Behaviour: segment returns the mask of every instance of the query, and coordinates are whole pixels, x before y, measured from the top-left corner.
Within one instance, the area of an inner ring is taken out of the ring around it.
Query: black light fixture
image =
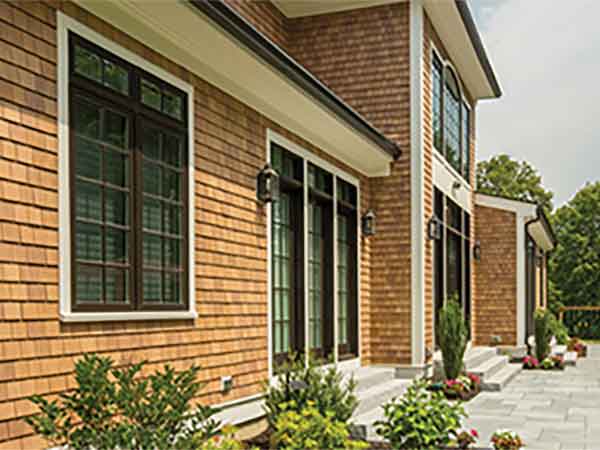
[[[442,237],[442,226],[441,222],[437,219],[438,218],[434,216],[429,220],[428,225],[428,236],[430,240],[440,240]]]
[[[473,248],[473,256],[476,261],[480,261],[481,259],[481,245],[479,240],[477,240],[474,245]]]
[[[375,222],[376,218],[375,214],[372,210],[368,210],[364,215],[361,220],[362,234],[367,237],[375,235]]]
[[[267,163],[257,176],[257,197],[259,201],[266,203],[276,201],[279,199],[280,189],[280,184],[279,175],[277,171],[273,169],[269,163]]]

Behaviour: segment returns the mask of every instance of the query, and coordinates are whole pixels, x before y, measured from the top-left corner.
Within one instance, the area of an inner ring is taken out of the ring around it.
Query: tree
[[[535,168],[525,161],[520,162],[512,159],[507,154],[499,154],[486,161],[478,162],[476,174],[477,191],[481,193],[524,201],[534,202],[542,205],[546,212],[549,213],[553,210],[552,199],[554,195],[551,191],[545,189],[542,184],[542,179],[539,173]]]
[[[552,252],[549,267],[549,277],[551,286],[557,287],[561,290],[553,289],[551,301],[556,304],[560,303],[573,306],[586,305],[600,305],[600,182],[585,185],[567,204],[556,210],[552,217],[552,221],[558,242],[556,249]],[[593,330],[592,324],[600,322],[600,315],[596,313],[568,313],[566,317],[570,330],[581,337],[585,337],[588,333],[600,334],[600,329]]]

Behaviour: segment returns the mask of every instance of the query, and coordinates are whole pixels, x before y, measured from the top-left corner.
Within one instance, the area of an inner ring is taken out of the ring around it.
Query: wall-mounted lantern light
[[[372,210],[368,210],[361,219],[361,223],[362,233],[365,237],[372,236],[375,234],[375,224],[376,218],[375,214]]]
[[[279,199],[280,189],[280,185],[279,174],[267,163],[263,169],[259,173],[257,177],[257,197],[259,201],[266,203],[276,201]]]
[[[473,256],[476,261],[480,261],[481,259],[481,246],[480,241],[476,241],[473,247]]]
[[[442,237],[442,223],[435,217],[433,217],[429,220],[428,225],[428,236],[430,240],[440,240]]]

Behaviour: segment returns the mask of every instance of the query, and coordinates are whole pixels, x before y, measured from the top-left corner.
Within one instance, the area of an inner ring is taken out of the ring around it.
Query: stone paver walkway
[[[479,431],[482,441],[486,442],[494,431],[501,428],[507,428],[519,433],[526,443],[526,450],[600,450],[600,346],[590,346],[589,357],[578,361],[577,367],[568,367],[562,372],[523,371],[501,392],[483,392],[466,405],[466,409],[470,416],[466,423],[466,427],[475,428]]]

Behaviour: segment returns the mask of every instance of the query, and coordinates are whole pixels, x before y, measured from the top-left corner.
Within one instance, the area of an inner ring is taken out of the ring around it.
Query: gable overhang
[[[264,115],[269,119],[311,143],[366,176],[379,176],[389,174],[391,162],[400,155],[400,148],[380,132],[280,49],[259,33],[222,1],[182,1],[114,0],[109,1],[77,0],[79,5],[172,61]]]
[[[272,2],[287,18],[295,18],[323,14],[339,12],[350,10],[365,8],[399,2],[399,0],[338,0],[334,1],[320,0],[314,0],[310,1],[302,0],[272,0]]]
[[[542,207],[532,202],[521,201],[508,198],[490,195],[486,194],[476,193],[475,199],[476,205],[512,212],[522,220],[522,224],[517,224],[517,226],[524,226],[527,232],[537,245],[545,251],[550,251],[554,249],[557,243],[555,234],[549,221]]]
[[[424,0],[424,6],[427,14],[450,57],[460,76],[474,100],[498,98],[503,94],[477,28],[469,6],[467,0]]]

